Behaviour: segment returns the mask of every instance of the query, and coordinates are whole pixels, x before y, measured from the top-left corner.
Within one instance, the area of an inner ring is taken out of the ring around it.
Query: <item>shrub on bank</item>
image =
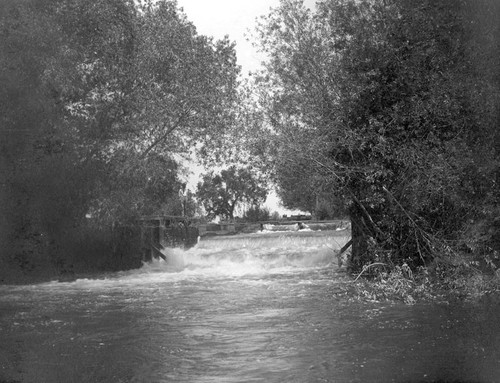
[[[60,254],[62,262],[58,269],[60,273],[101,272],[124,270],[141,267],[140,236],[140,227],[132,226],[125,227],[107,227],[103,228],[95,227],[86,227],[84,230],[77,232],[75,236],[71,242],[67,244],[67,250],[64,254]]]
[[[447,301],[456,299],[463,300],[477,299],[485,295],[500,293],[500,272],[492,273],[480,270],[464,262],[456,264],[434,264],[428,267],[420,267],[414,272],[405,264],[391,268],[385,267],[380,264],[371,268],[364,268],[362,272],[353,276],[351,282],[347,286],[348,294],[352,300],[371,301],[397,301],[409,304],[425,301]]]
[[[88,223],[81,226],[68,228],[55,239],[50,240],[46,234],[30,234],[21,240],[12,242],[9,247],[0,258],[0,283],[13,284],[20,284],[38,282],[56,278],[63,279],[71,279],[84,275],[137,268],[141,266],[140,235],[140,228],[135,226],[121,227],[102,227]]]

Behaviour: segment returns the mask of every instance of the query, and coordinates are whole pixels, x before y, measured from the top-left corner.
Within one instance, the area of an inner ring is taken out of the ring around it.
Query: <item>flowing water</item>
[[[161,261],[146,265],[138,270],[113,274],[99,279],[86,279],[62,283],[54,282],[30,286],[0,286],[0,382],[333,382],[421,382],[446,381],[500,382],[500,305],[494,300],[463,304],[418,304],[410,306],[402,304],[351,302],[340,287],[347,282],[337,270],[332,250],[344,244],[347,238],[342,231],[252,234],[202,240],[197,247],[186,251],[170,250],[167,255],[170,264]]]

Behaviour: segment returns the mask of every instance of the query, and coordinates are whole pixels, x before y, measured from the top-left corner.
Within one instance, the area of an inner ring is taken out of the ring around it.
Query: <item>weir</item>
[[[237,234],[252,233],[299,231],[306,230],[318,231],[331,230],[344,230],[349,228],[349,222],[344,220],[320,221],[305,220],[305,221],[290,220],[251,222],[234,222],[202,223],[195,219],[183,216],[165,215],[143,217],[139,220],[141,232],[141,243],[142,261],[147,262],[161,258],[166,261],[165,249],[181,249],[185,250],[194,247],[200,238],[233,236]]]

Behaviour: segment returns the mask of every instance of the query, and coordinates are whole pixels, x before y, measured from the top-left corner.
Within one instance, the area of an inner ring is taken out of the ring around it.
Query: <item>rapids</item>
[[[338,271],[333,253],[348,240],[345,231],[300,231],[261,233],[203,239],[196,247],[186,251],[170,249],[165,252],[168,262],[155,261],[136,270],[111,274],[94,279],[80,279],[73,282],[53,282],[28,286],[0,286],[0,382],[321,382],[418,382],[451,381],[500,382],[500,304],[496,301],[455,304],[418,304],[411,306],[401,304],[353,302],[342,294],[341,286],[349,282]]]

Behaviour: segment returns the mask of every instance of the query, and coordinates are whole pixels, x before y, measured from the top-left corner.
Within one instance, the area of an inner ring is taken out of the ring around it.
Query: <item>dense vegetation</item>
[[[262,19],[258,31],[262,49],[270,56],[267,64],[256,80],[271,128],[266,133],[274,137],[266,154],[272,161],[279,192],[290,206],[311,205],[313,199],[327,193],[344,201],[351,217],[353,242],[350,269],[359,272],[367,265],[377,262],[390,266],[405,265],[413,268],[432,265],[438,267],[458,262],[494,271],[500,264],[499,202],[500,190],[500,30],[499,26],[500,4],[493,0],[394,0],[380,1],[328,0],[318,3],[318,10],[313,12],[304,7],[301,1],[286,0],[267,17]]]
[[[0,5],[0,169],[1,178],[0,277],[12,276],[12,271],[55,273],[77,269],[86,271],[140,266],[133,222],[140,215],[161,211],[172,214],[181,213],[180,201],[175,197],[180,187],[181,157],[196,148],[207,155],[215,148],[227,125],[231,123],[239,69],[237,65],[233,44],[227,40],[217,41],[201,35],[171,1],[137,3],[131,0],[1,0]]]
[[[270,215],[259,206],[266,194],[263,173],[276,185],[285,206],[314,213],[318,218],[349,215],[352,223],[352,250],[349,260],[350,270],[359,274],[375,263],[394,270],[436,269],[459,266],[495,272],[500,264],[500,24],[500,3],[494,0],[321,0],[314,11],[306,8],[300,0],[285,0],[257,25],[257,40],[268,58],[263,69],[245,83],[241,82],[233,44],[227,39],[219,41],[198,34],[174,1],[86,0],[0,0],[0,213],[3,218],[0,224],[0,279],[18,272],[31,275],[37,270],[52,273],[118,269],[139,266],[135,218],[153,213],[182,214],[178,193],[185,173],[181,160],[194,154],[205,164],[226,162],[225,171],[206,173],[196,194],[210,216],[233,218],[237,203],[248,203],[248,220]],[[198,210],[190,193],[189,211]]]

